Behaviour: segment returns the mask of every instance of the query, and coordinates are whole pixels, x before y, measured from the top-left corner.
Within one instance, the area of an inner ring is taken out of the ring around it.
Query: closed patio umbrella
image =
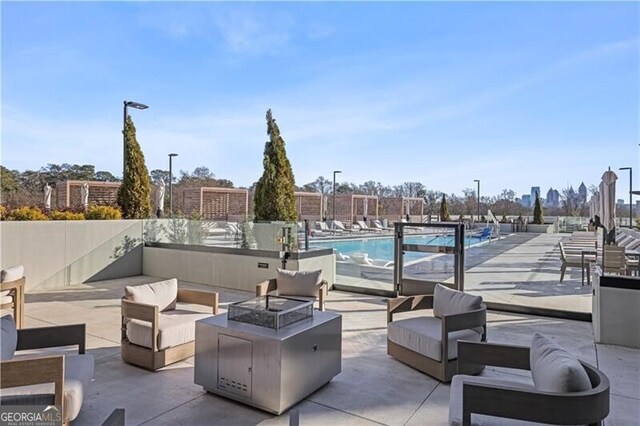
[[[366,222],[366,219],[368,215],[368,198],[364,198],[363,201],[363,216]]]
[[[161,217],[164,210],[165,184],[163,179],[159,179],[156,183],[155,194],[154,201],[156,209],[156,215],[159,219]]]
[[[51,209],[51,202],[52,188],[47,182],[44,187],[44,203],[46,211]]]
[[[88,200],[89,198],[89,186],[86,182],[82,184],[81,189],[81,203],[83,210],[87,210],[89,202]]]
[[[602,223],[605,228],[607,233],[611,233],[615,228],[616,211],[615,198],[617,176],[614,172],[609,170],[604,173],[602,177],[600,198],[601,197],[602,214],[601,219]],[[611,241],[607,238],[610,243]]]

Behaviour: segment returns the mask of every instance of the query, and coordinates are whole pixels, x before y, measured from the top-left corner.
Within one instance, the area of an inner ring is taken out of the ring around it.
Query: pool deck
[[[95,374],[75,426],[100,424],[114,408],[126,408],[126,425],[289,425],[289,413],[277,416],[207,393],[199,386],[194,384],[193,357],[153,373],[124,363],[120,357],[120,299],[126,286],[156,281],[153,277],[139,276],[91,283],[64,290],[26,294],[26,327],[32,327],[62,324],[87,323],[87,352],[95,356]],[[342,372],[327,385],[310,395],[294,407],[300,414],[300,425],[447,425],[450,387],[399,362],[386,354],[386,299],[381,297],[333,291],[328,294],[327,309],[343,316],[342,346]],[[611,412],[604,425],[633,425],[640,419],[640,350],[594,343],[590,323],[535,316],[489,311],[487,337],[491,342],[529,345],[534,332],[545,333],[580,358],[602,369],[611,381]],[[229,303],[250,298],[253,294],[179,282],[180,286],[219,291],[223,312]],[[518,381],[531,380],[526,372],[488,367],[483,374]]]
[[[546,234],[518,233],[509,235],[504,238],[470,248],[465,251],[465,290],[482,296],[486,301],[585,313],[591,313],[591,287],[581,284],[581,268],[568,268],[564,281],[560,283],[560,268],[561,262],[558,247],[558,243],[569,234]],[[405,268],[406,273],[417,279],[421,278],[436,281],[452,282],[453,256],[439,256],[427,261],[415,263]],[[379,280],[341,275],[337,275],[337,283],[351,287],[366,289],[392,290],[388,272],[383,280]],[[367,278],[375,277],[375,273],[366,273]]]

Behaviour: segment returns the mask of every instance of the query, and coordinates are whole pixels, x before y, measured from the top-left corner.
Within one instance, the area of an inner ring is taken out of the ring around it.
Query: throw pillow
[[[547,337],[536,332],[531,345],[530,358],[531,372],[535,388],[541,391],[561,393],[587,391],[592,388],[588,375],[576,357]]]
[[[310,271],[293,271],[277,269],[278,295],[288,296],[318,297],[318,287],[321,281],[322,270]]]
[[[10,315],[5,315],[0,318],[0,361],[9,360],[13,358],[17,345],[17,332],[16,325],[12,316]]]
[[[134,302],[154,305],[158,306],[160,311],[171,310],[175,309],[176,305],[178,288],[177,279],[173,278],[168,280],[137,286],[125,286],[125,292],[127,299]]]
[[[468,312],[482,308],[482,302],[483,300],[481,296],[476,296],[450,289],[442,285],[437,284],[434,290],[434,316],[441,318],[445,316]]]

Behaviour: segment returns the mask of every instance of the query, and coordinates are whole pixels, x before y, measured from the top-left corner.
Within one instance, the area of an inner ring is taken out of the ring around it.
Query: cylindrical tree
[[[123,182],[118,191],[118,204],[123,213],[123,217],[127,219],[145,219],[150,217],[151,210],[150,189],[149,173],[145,164],[144,156],[136,139],[136,130],[131,117],[127,117],[124,132],[126,143],[126,148],[125,152],[126,160],[126,167],[124,171]]]
[[[533,215],[533,224],[543,224],[544,222],[543,211],[540,198],[538,193],[536,191],[536,196]]]
[[[445,194],[442,195],[442,200],[440,206],[440,220],[443,221],[449,221],[450,219],[449,210],[448,212],[448,207]]]
[[[294,190],[295,190],[295,183],[291,166],[286,154],[285,143],[270,110],[266,112],[267,132],[270,139],[265,144],[263,164],[264,168],[263,174],[256,184],[254,196],[254,212],[255,220],[270,221],[285,221],[292,222],[297,220],[297,214]]]

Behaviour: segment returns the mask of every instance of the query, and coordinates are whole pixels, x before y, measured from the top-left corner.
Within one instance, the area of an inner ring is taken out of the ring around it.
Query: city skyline
[[[149,110],[132,112],[148,169],[166,169],[170,152],[180,153],[173,166],[179,171],[206,165],[220,178],[230,179],[238,186],[250,186],[262,173],[262,152],[267,137],[264,113],[271,107],[284,137],[298,186],[341,169],[341,180],[359,183],[372,180],[393,186],[411,180],[451,194],[475,188],[474,179],[481,180],[481,194],[497,194],[504,188],[527,194],[532,179],[542,188],[563,188],[579,181],[595,185],[608,167],[617,172],[624,189],[629,179],[616,170],[622,166],[638,167],[639,24],[637,3],[379,3],[239,4],[115,3],[5,3],[2,16],[3,53],[2,164],[11,169],[36,169],[48,163],[92,164],[121,176],[122,101],[129,100],[149,104]]]

